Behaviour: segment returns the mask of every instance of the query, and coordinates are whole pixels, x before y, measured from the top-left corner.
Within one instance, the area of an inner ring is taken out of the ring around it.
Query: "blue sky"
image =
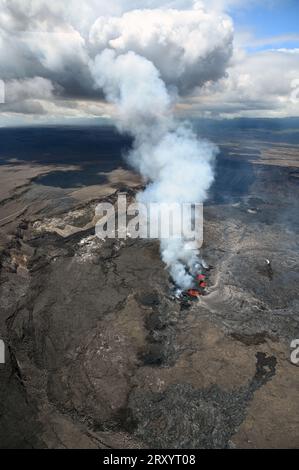
[[[299,0],[276,0],[260,2],[253,2],[250,7],[248,1],[246,7],[246,0],[238,6],[228,8],[228,11],[234,20],[236,32],[241,33],[246,32],[251,34],[256,40],[261,40],[269,38],[277,38],[275,41],[264,44],[260,41],[260,43],[248,49],[261,50],[284,47],[287,48],[294,48],[299,47]]]

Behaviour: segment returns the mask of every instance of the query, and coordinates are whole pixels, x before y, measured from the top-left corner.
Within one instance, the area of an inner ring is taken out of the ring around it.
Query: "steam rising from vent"
[[[148,182],[146,189],[138,197],[141,202],[180,203],[199,203],[204,201],[213,179],[212,163],[218,148],[207,141],[199,140],[188,123],[176,121],[174,114],[174,109],[181,96],[192,91],[197,86],[201,86],[208,81],[216,80],[223,76],[232,51],[233,28],[230,19],[226,16],[215,16],[215,13],[210,14],[200,8],[188,11],[164,10],[139,10],[129,12],[120,17],[98,18],[91,31],[90,39],[95,49],[101,51],[90,66],[97,87],[103,90],[108,101],[116,105],[118,112],[118,126],[121,131],[129,133],[135,138],[133,148],[128,156],[129,162]],[[169,268],[170,273],[177,285],[184,289],[191,286],[193,278],[190,274],[199,260],[199,253],[189,249],[186,239],[176,239],[160,240],[162,258]]]

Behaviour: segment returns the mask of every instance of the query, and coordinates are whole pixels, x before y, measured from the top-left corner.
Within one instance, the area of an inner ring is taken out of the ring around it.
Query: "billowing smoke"
[[[179,122],[174,118],[174,110],[181,96],[191,92],[196,86],[201,86],[208,81],[214,81],[225,75],[225,68],[231,55],[233,34],[231,20],[227,17],[208,13],[201,8],[187,11],[165,10],[138,10],[129,12],[120,17],[98,18],[91,31],[90,39],[94,48],[99,51],[90,67],[97,86],[104,91],[106,98],[117,106],[119,118],[118,126],[121,131],[129,133],[134,137],[134,146],[128,157],[133,167],[139,171],[148,182],[147,188],[138,196],[142,202],[185,203],[203,202],[213,179],[212,163],[218,148],[206,141],[199,140],[188,124]],[[175,239],[161,239],[161,254],[176,284],[185,290],[193,284],[190,272],[199,261],[199,253],[189,249],[185,238]]]

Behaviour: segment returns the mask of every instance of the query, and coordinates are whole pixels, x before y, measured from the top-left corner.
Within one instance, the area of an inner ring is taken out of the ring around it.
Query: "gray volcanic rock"
[[[200,390],[194,389],[190,384],[176,384],[169,386],[163,393],[146,393],[140,390],[131,394],[129,405],[132,423],[136,423],[136,435],[155,448],[229,448],[231,438],[246,416],[246,409],[256,390],[266,383],[275,373],[276,360],[274,356],[268,357],[262,353],[257,353],[256,373],[247,386],[230,392],[223,390],[216,385]]]

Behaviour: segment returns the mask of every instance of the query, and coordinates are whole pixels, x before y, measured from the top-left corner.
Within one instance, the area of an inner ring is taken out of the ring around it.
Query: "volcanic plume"
[[[202,203],[213,180],[213,161],[217,152],[217,147],[208,141],[199,139],[188,122],[177,121],[176,111],[182,97],[193,92],[195,88],[223,77],[232,52],[233,28],[229,17],[205,11],[201,5],[197,5],[193,10],[179,11],[172,9],[134,10],[117,17],[99,17],[90,31],[90,42],[97,53],[90,66],[97,87],[103,90],[107,100],[116,105],[118,116],[118,127],[121,132],[129,133],[134,139],[133,147],[128,156],[129,162],[148,182],[145,190],[137,196],[139,200],[146,203]],[[169,268],[171,276],[179,287],[185,289],[191,286],[193,278],[190,273],[196,264],[200,262],[199,251],[189,250],[186,238],[160,240],[162,258]]]

